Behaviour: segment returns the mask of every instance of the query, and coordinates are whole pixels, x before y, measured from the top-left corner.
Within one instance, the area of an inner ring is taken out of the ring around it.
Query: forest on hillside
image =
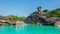
[[[53,17],[60,17],[60,8],[55,9],[50,11],[47,9],[42,11],[44,12],[48,12],[47,13],[46,17],[48,18]]]

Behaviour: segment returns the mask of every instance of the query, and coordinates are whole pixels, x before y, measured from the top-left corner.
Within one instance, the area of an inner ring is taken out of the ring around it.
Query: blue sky
[[[42,6],[43,11],[45,9],[52,10],[58,8],[60,8],[60,0],[0,0],[0,15],[7,16],[5,15],[9,15],[13,14],[11,15],[23,16],[27,17],[28,16],[35,11],[37,10],[35,9],[39,6]]]

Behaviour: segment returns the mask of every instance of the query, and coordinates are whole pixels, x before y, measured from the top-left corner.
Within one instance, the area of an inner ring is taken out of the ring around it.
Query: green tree
[[[60,17],[60,8],[53,10],[49,12],[46,16],[47,17]]]

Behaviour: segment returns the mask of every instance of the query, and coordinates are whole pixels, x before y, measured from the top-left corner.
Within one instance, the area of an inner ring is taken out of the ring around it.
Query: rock
[[[40,15],[38,12],[35,12],[33,13],[25,19],[25,23],[30,24],[39,24],[42,25],[40,24],[44,25],[47,24],[46,18],[44,14],[43,15],[43,11]]]
[[[33,13],[25,19],[25,23],[30,24],[36,24],[36,22],[40,22],[39,19],[38,12],[35,12]]]
[[[34,12],[25,19],[25,23],[30,24],[34,24],[43,25],[47,25],[48,24],[46,20],[46,13],[42,12],[41,9],[43,7],[38,7],[37,10],[37,12]]]
[[[0,20],[0,25],[24,25],[26,24],[22,21],[21,21],[12,22],[4,20]]]
[[[26,25],[23,21],[18,21],[14,24],[18,25],[22,25],[20,26]]]
[[[40,9],[42,8],[38,8],[38,11],[36,12],[34,12],[25,19],[25,23],[29,24],[33,24],[44,25],[54,25],[54,22],[55,24],[58,19],[59,21],[59,18],[57,17],[46,18],[46,13],[41,11]]]
[[[57,21],[54,25],[58,27],[60,27],[60,21]]]

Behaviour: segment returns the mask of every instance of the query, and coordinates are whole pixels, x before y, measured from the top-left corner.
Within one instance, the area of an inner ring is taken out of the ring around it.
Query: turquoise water
[[[0,34],[60,34],[60,28],[55,27],[51,26],[44,26],[32,25],[28,25],[26,26],[0,26]]]

